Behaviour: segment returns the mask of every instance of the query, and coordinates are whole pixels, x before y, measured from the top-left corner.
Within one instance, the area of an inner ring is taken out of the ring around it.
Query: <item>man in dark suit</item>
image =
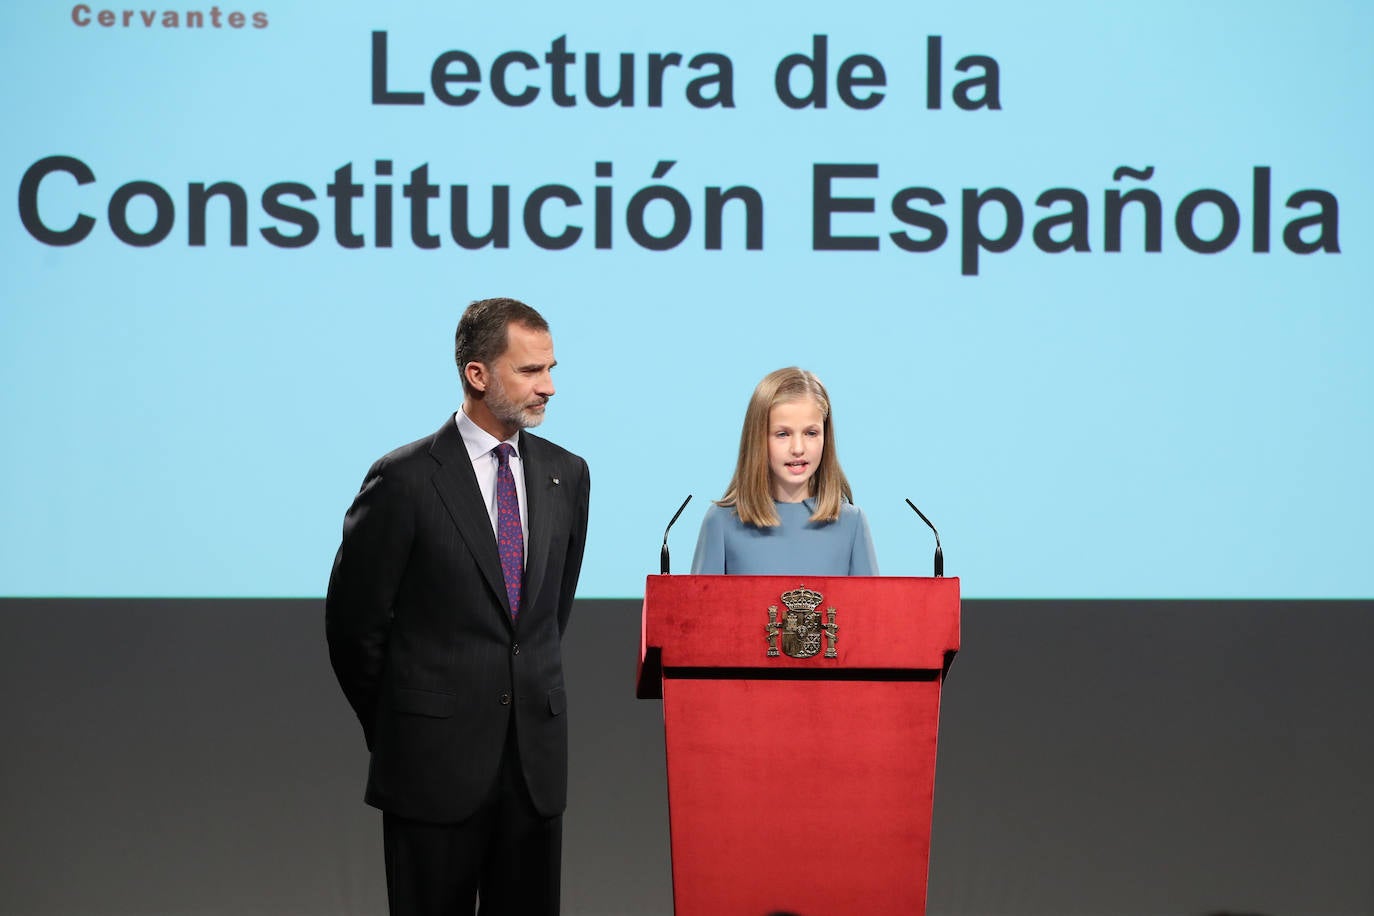
[[[583,459],[524,430],[539,424],[554,390],[550,373],[555,363],[549,327],[535,309],[510,298],[473,302],[457,325],[455,356],[464,389],[463,407],[432,435],[395,450],[374,463],[346,516],[326,598],[326,629],[334,672],[360,721],[371,757],[365,801],[382,810],[388,894],[392,914],[471,914],[478,896],[482,915],[558,913],[562,813],[566,803],[567,738],[561,645],[580,571],[588,517],[589,473]]]

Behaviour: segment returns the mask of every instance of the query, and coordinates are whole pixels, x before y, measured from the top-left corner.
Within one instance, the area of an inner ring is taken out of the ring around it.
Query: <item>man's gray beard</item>
[[[541,423],[544,417],[542,413],[531,411],[516,403],[507,396],[501,383],[493,377],[492,382],[484,396],[487,408],[498,420],[522,429],[536,427]]]

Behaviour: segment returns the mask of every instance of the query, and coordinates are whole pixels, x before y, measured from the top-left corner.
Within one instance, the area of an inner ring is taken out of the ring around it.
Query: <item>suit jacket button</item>
[[[514,655],[520,655],[520,647],[518,643],[513,644],[512,650]]]
[[[504,706],[511,704],[511,697],[509,693],[502,693],[499,698],[499,703]]]

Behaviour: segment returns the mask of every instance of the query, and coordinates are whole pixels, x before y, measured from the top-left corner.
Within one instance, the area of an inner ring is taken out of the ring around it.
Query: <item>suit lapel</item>
[[[448,514],[471,551],[483,576],[500,601],[508,625],[511,621],[509,604],[495,536],[492,530],[488,511],[482,500],[471,459],[454,420],[450,419],[434,436],[430,450],[432,456],[440,466],[433,477],[433,482]]]
[[[526,568],[522,588],[522,607],[533,610],[539,597],[538,591],[544,580],[556,505],[552,497],[561,484],[556,467],[552,466],[543,450],[541,441],[522,432],[520,439],[527,501],[528,543],[526,553]]]

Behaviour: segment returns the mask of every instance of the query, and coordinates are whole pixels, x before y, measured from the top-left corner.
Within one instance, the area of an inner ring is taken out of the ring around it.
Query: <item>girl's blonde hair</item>
[[[747,408],[742,429],[736,469],[724,495],[716,504],[734,507],[741,522],[759,527],[774,527],[781,523],[773,501],[768,454],[769,418],[773,406],[809,399],[815,402],[823,417],[823,449],[819,465],[810,481],[810,494],[815,500],[815,509],[810,518],[812,522],[829,522],[838,519],[842,500],[853,502],[852,491],[838,461],[829,397],[824,386],[814,374],[796,367],[789,367],[769,373],[756,387]]]

